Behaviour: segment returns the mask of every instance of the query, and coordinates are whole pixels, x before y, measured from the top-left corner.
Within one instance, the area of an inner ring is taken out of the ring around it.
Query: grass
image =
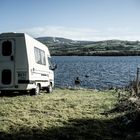
[[[117,113],[113,113],[106,115],[103,113],[106,111],[112,110],[117,102],[117,95],[115,91],[111,91],[101,92],[93,90],[85,90],[87,89],[80,90],[56,89],[53,94],[48,94],[42,93],[41,95],[37,96],[21,95],[23,96],[1,96],[0,99],[0,139],[36,139],[59,140],[63,139],[68,140],[72,139],[77,140],[91,139],[108,140],[112,139],[117,140],[124,139],[126,136],[118,129],[118,125],[117,118],[123,114]]]

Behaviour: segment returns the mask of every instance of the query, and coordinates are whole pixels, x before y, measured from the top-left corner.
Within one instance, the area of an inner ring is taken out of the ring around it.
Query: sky
[[[140,0],[0,0],[0,33],[7,32],[24,32],[34,37],[42,37],[47,36],[58,37],[62,37],[71,39],[76,40],[89,40],[94,41],[115,39],[126,40],[140,40]]]

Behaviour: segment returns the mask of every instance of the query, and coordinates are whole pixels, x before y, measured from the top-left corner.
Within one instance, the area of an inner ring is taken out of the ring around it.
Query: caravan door
[[[7,39],[9,40],[5,39],[7,40],[2,39],[1,41],[0,39],[0,89],[5,88],[9,88],[14,86],[14,79],[15,81],[14,77],[15,67],[14,69],[15,62],[14,58],[15,59],[14,53],[15,55],[14,49],[15,51],[15,41],[12,39]]]

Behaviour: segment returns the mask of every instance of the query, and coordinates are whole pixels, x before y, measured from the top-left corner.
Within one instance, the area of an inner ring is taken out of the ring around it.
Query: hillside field
[[[136,41],[118,40],[113,40],[95,41],[77,41],[64,38],[52,37],[41,37],[36,39],[40,41],[43,43],[48,46],[50,51],[52,55],[61,56],[71,56],[75,55],[84,56],[133,56],[140,55],[140,41]]]

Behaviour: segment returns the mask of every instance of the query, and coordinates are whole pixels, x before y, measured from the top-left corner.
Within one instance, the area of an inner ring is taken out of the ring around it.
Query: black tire
[[[36,88],[31,90],[30,93],[30,95],[39,95],[40,91],[40,87],[38,83],[36,87]]]
[[[46,91],[47,89],[47,93],[52,93],[53,92],[53,88],[51,83],[47,88]]]

